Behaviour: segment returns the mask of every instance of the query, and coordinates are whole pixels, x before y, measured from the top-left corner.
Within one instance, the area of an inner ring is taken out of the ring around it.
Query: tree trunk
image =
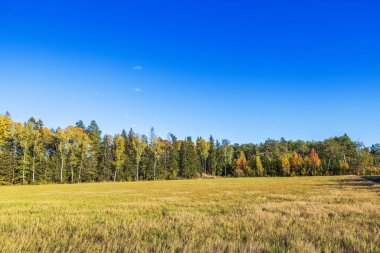
[[[12,185],[14,184],[15,172],[17,166],[16,162],[17,164],[16,159],[16,152],[17,152],[16,148],[16,144],[14,144],[14,148],[13,159],[13,164],[12,179]]]
[[[34,184],[35,180],[35,155],[33,155],[32,171],[32,181]]]
[[[226,171],[227,165],[224,166],[224,172],[226,178]]]
[[[153,173],[154,171],[153,179],[155,182],[156,168],[157,160],[158,159],[154,158],[154,169]]]
[[[117,170],[118,169],[115,169],[114,178],[114,180],[112,181],[116,182]]]
[[[327,169],[329,173],[330,169],[331,158],[329,158],[328,163],[328,168]]]
[[[78,178],[78,182],[81,183],[81,173],[83,165],[83,162],[81,158],[80,170],[79,168]]]
[[[81,176],[82,166],[81,166],[78,173],[78,183],[81,183]]]
[[[62,184],[63,181],[63,174],[64,160],[63,156],[62,156],[61,161],[60,176],[60,180]]]
[[[47,182],[48,181],[47,178],[47,169],[45,165],[44,167],[43,161],[44,160],[40,159],[40,163],[41,163],[43,170],[44,168],[45,181]]]
[[[13,167],[12,178],[12,186],[14,184],[15,170]]]
[[[74,171],[72,167],[71,168],[71,183],[73,183],[74,174],[73,170]]]
[[[24,185],[25,183],[25,171],[26,157],[26,150],[24,150],[23,163],[23,164],[22,168],[23,166],[22,171],[22,181]]]
[[[136,181],[139,181],[139,162],[137,162],[136,167]]]

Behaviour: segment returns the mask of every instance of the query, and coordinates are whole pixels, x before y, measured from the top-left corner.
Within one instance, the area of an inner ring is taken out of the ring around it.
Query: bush
[[[370,167],[366,169],[365,168],[365,173],[363,174],[368,175],[380,175],[380,167]]]
[[[7,181],[3,178],[0,178],[0,185],[10,185],[11,183]]]
[[[239,169],[236,169],[234,173],[235,177],[243,177],[244,175],[244,174],[243,170]]]

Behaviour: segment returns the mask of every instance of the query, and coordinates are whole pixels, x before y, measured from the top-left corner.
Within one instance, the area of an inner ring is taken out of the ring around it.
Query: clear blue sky
[[[318,140],[345,133],[369,145],[380,141],[380,2],[376,0],[312,0],[282,1],[278,0],[242,1],[86,1],[80,0],[29,1],[0,0],[0,112],[10,111],[15,120],[24,121],[31,116],[42,118],[48,127],[68,126],[81,119],[87,124],[94,118],[104,132],[113,134],[133,126],[139,133],[147,133],[152,125],[157,133],[165,137],[168,132],[173,132],[180,138],[213,135],[217,138],[227,138],[234,142],[261,142],[268,138]]]

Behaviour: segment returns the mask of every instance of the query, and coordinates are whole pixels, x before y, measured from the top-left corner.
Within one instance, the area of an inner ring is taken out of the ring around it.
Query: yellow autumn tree
[[[339,166],[341,170],[342,170],[344,174],[347,173],[347,172],[349,169],[350,168],[348,163],[346,161],[342,160],[339,161]]]
[[[282,171],[283,171],[283,175],[285,176],[289,176],[290,174],[290,162],[289,157],[286,153],[286,155],[284,155],[280,158]]]
[[[256,175],[261,177],[262,176],[264,175],[264,168],[262,164],[261,157],[257,155],[255,157],[255,161]]]
[[[114,175],[114,181],[116,181],[117,176],[117,172],[121,170],[122,169],[125,162],[125,143],[124,138],[120,135],[116,135],[114,143],[114,164],[115,168]]]
[[[4,146],[7,141],[11,138],[11,130],[13,123],[10,117],[6,115],[0,115],[0,147]]]
[[[76,169],[78,176],[78,182],[82,181],[81,180],[81,175],[83,168],[83,162],[89,150],[89,139],[82,128],[72,126],[68,126],[64,131],[67,139],[67,143],[68,164],[70,168],[71,174],[71,182],[74,183],[74,172]]]

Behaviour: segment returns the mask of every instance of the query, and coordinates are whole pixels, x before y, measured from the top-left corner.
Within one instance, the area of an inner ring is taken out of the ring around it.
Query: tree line
[[[226,177],[281,176],[297,176],[363,174],[380,173],[380,145],[376,144],[369,147],[353,141],[346,135],[330,138],[323,141],[313,141],[269,140],[259,144],[232,144],[226,139],[219,141],[210,136],[207,140],[199,137],[194,142],[191,137],[181,140],[171,133],[164,139],[156,135],[152,127],[149,136],[137,134],[131,129],[115,135],[103,135],[96,122],[92,121],[87,127],[81,120],[74,125],[64,128],[50,129],[44,126],[43,122],[32,117],[26,123],[14,122],[9,114],[0,115],[0,184],[72,183],[111,181],[155,180],[220,176]]]

